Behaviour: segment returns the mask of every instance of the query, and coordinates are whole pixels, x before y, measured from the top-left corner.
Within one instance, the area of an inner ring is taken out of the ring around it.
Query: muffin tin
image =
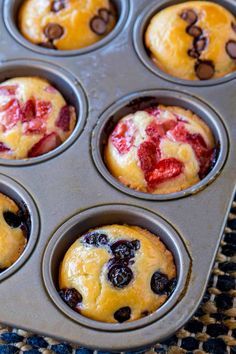
[[[17,76],[43,76],[62,92],[68,102],[76,107],[78,121],[74,132],[66,142],[54,151],[34,159],[18,161],[0,160],[0,191],[11,197],[30,213],[31,231],[26,251],[13,266],[0,274],[0,295],[1,299],[0,318],[3,323],[77,343],[82,346],[109,351],[133,350],[151,345],[168,337],[181,327],[197,309],[205,290],[235,190],[235,153],[236,131],[235,127],[236,97],[235,72],[222,79],[202,82],[190,82],[169,77],[154,67],[144,50],[140,36],[150,15],[160,8],[183,1],[129,0],[115,0],[120,17],[116,27],[113,32],[100,42],[82,50],[65,52],[48,50],[29,43],[18,33],[14,17],[21,0],[5,0],[0,3],[1,10],[0,33],[1,52],[0,81]],[[176,290],[164,305],[155,313],[135,322],[119,324],[100,323],[83,317],[69,309],[57,294],[57,270],[61,259],[68,248],[79,235],[90,228],[109,223],[124,223],[141,226],[158,235],[173,253],[177,267],[178,279]],[[108,172],[102,159],[102,152],[104,141],[117,120],[126,112],[147,105],[153,102],[178,105],[190,109],[201,116],[211,126],[220,149],[216,166],[205,179],[186,191],[169,195],[150,195],[128,189],[115,180]],[[236,16],[236,5],[233,0],[215,1],[230,9]]]

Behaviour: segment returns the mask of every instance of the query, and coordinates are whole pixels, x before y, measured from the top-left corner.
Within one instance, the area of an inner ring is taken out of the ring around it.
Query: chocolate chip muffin
[[[33,43],[50,49],[69,50],[73,50],[83,48],[91,45],[97,42],[112,31],[116,22],[116,11],[110,0],[25,0],[19,11],[19,28],[24,37]]]
[[[181,191],[195,184],[205,177],[214,165],[217,151],[216,151],[214,138],[212,133],[208,126],[196,115],[190,111],[179,107],[171,106],[168,107],[159,105],[148,108],[128,115],[120,120],[110,135],[104,153],[105,161],[108,168],[112,175],[125,185],[136,190],[156,194],[166,194]]]
[[[108,225],[91,230],[76,240],[66,253],[60,268],[59,280],[60,294],[63,300],[73,309],[83,315],[97,321],[113,323],[137,320],[154,312],[165,302],[175,287],[176,269],[172,255],[166,248],[159,238],[148,231],[139,227],[123,225]]]
[[[8,197],[0,193],[0,272],[6,269],[12,265],[20,256],[23,252],[27,242],[27,228],[24,219],[23,215],[19,209],[15,202]]]
[[[182,79],[193,80],[206,80],[214,78],[220,78],[236,70],[236,19],[229,11],[220,5],[215,3],[203,1],[189,1],[163,9],[152,18],[147,28],[145,35],[145,40],[146,46],[149,51],[154,62],[161,70],[171,75]]]
[[[48,81],[37,77],[22,77],[8,80],[0,85],[0,158],[13,159],[22,159],[36,157],[46,153],[54,149],[63,143],[70,135],[75,127],[76,119],[75,109],[67,104],[59,91],[54,88]]]

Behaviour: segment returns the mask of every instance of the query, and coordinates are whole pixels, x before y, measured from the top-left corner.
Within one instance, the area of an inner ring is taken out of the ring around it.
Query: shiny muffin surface
[[[125,185],[133,189],[143,192],[155,194],[167,194],[181,191],[197,183],[207,175],[214,165],[216,158],[216,152],[214,137],[209,127],[196,115],[190,111],[180,107],[172,106],[167,107],[159,105],[155,106],[127,115],[119,121],[110,135],[104,151],[104,158],[107,166],[112,175]]]
[[[166,300],[175,287],[176,269],[172,255],[166,248],[159,238],[148,231],[136,226],[116,225],[110,225],[91,230],[86,234],[76,240],[66,253],[60,268],[59,280],[60,294],[62,298],[71,308],[85,316],[97,321],[112,323],[132,321],[142,318],[156,311]]]
[[[161,70],[175,77],[190,80],[206,80],[216,78],[220,78],[236,70],[236,19],[229,11],[220,5],[212,2],[200,1],[189,1],[163,9],[152,18],[147,28],[145,35],[145,40],[146,46],[149,51],[154,62]]]
[[[63,143],[71,134],[75,126],[76,120],[75,109],[67,104],[59,91],[54,88],[48,81],[37,77],[19,77],[3,82],[0,86],[0,158],[13,159],[23,159],[40,156],[54,149]]]
[[[116,22],[116,11],[110,0],[25,0],[20,9],[18,18],[19,28],[23,36],[31,42],[50,49],[69,50],[73,50],[83,48],[93,44],[97,42],[109,34],[114,27]]]
[[[13,200],[6,196],[0,193],[0,271],[4,270],[13,265],[23,252],[27,242],[26,235],[26,231],[24,228],[24,223],[22,217],[21,217],[19,208]]]

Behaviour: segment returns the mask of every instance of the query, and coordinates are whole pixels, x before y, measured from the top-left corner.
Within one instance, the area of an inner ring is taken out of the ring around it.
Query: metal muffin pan
[[[0,160],[0,191],[9,195],[18,202],[22,201],[28,206],[28,193],[39,215],[28,207],[33,225],[40,222],[40,229],[34,229],[37,234],[37,243],[26,260],[20,264],[17,270],[0,283],[0,318],[3,323],[76,343],[89,348],[111,351],[133,350],[151,345],[168,337],[181,327],[195,312],[204,293],[221,238],[235,189],[236,167],[235,163],[236,141],[235,116],[236,106],[236,86],[235,73],[225,79],[206,82],[184,82],[173,78],[169,79],[148,69],[136,52],[137,43],[135,38],[136,24],[149,6],[156,6],[157,0],[120,0],[121,7],[127,11],[120,29],[115,29],[109,40],[76,53],[70,52],[61,53],[23,44],[8,29],[9,19],[14,17],[10,3],[19,4],[19,1],[0,1],[1,14],[0,29],[1,53],[0,82],[15,75],[41,75],[51,81],[76,108],[79,119],[74,135],[58,149],[40,158],[21,161]],[[65,307],[56,293],[56,268],[68,246],[87,228],[110,222],[139,224],[159,235],[173,252],[179,275],[177,288],[168,301],[156,313],[134,323],[111,325],[82,318]],[[211,174],[197,187],[185,194],[152,200],[152,196],[125,190],[111,181],[108,172],[102,167],[101,148],[101,137],[104,133],[103,126],[113,114],[118,118],[117,113],[131,101],[148,96],[170,104],[179,104],[196,112],[210,125],[221,148],[217,164]],[[233,1],[219,0],[218,3],[233,5]],[[8,190],[4,186],[4,178],[10,181]],[[161,2],[164,7],[169,1]],[[22,187],[27,193],[20,193]],[[231,9],[236,14],[236,6]]]

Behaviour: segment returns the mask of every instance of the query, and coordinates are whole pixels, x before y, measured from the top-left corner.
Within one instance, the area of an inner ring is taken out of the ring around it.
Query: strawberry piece
[[[181,122],[179,123],[178,123],[174,129],[169,133],[171,137],[175,141],[187,142],[187,138],[189,134],[185,127],[185,123]]]
[[[3,142],[0,142],[0,152],[6,152],[12,150],[6,146]]]
[[[54,132],[44,136],[39,142],[34,145],[28,153],[28,157],[36,157],[45,154],[59,146],[62,142],[59,136]]]
[[[17,99],[13,99],[9,102],[8,107],[2,115],[1,118],[1,123],[6,129],[10,129],[14,127],[21,118],[21,110],[19,102]]]
[[[160,158],[160,154],[159,145],[157,145],[153,142],[149,141],[145,141],[139,146],[138,151],[138,155],[140,163],[140,167],[144,173],[151,171],[154,169],[157,162]]]
[[[180,161],[174,158],[169,158],[161,160],[157,163],[153,171],[145,173],[145,178],[150,188],[155,188],[158,184],[166,181],[172,178],[176,177],[180,175],[183,169],[183,163]]]
[[[71,118],[70,113],[70,107],[66,105],[65,106],[61,108],[59,115],[59,116],[56,122],[56,126],[60,128],[64,131],[66,132],[70,130],[70,122]]]
[[[36,118],[45,119],[47,119],[50,112],[52,108],[51,102],[47,101],[36,100],[36,105],[35,103],[36,109]]]
[[[15,95],[16,93],[16,91],[18,87],[17,85],[2,85],[4,86],[0,86],[0,95],[7,96]]]
[[[177,124],[177,122],[173,120],[169,120],[162,123],[157,123],[154,121],[153,121],[148,125],[146,129],[146,133],[152,140],[157,141],[162,137],[165,136],[166,132],[170,130],[174,129]]]
[[[36,117],[36,112],[35,101],[31,99],[27,101],[26,102],[22,108],[22,122],[26,122],[30,121]]]
[[[157,118],[159,117],[161,111],[160,110],[158,107],[152,106],[153,107],[146,108],[145,111],[151,115]]]
[[[46,132],[46,122],[44,120],[37,118],[34,119],[30,121],[24,123],[24,133],[27,134],[32,134],[30,133],[39,134],[45,134]]]
[[[50,85],[46,87],[45,90],[47,92],[52,94],[56,94],[58,91],[52,86]]]
[[[7,110],[12,104],[12,102],[15,100],[10,99],[9,101],[4,104],[3,103],[0,107],[0,112],[3,112]]]
[[[122,122],[118,123],[111,136],[111,140],[113,144],[116,148],[120,154],[124,154],[128,152],[130,152],[129,151],[133,145],[135,138],[134,133],[135,135],[135,130],[133,125],[131,121],[126,121],[128,122]]]

